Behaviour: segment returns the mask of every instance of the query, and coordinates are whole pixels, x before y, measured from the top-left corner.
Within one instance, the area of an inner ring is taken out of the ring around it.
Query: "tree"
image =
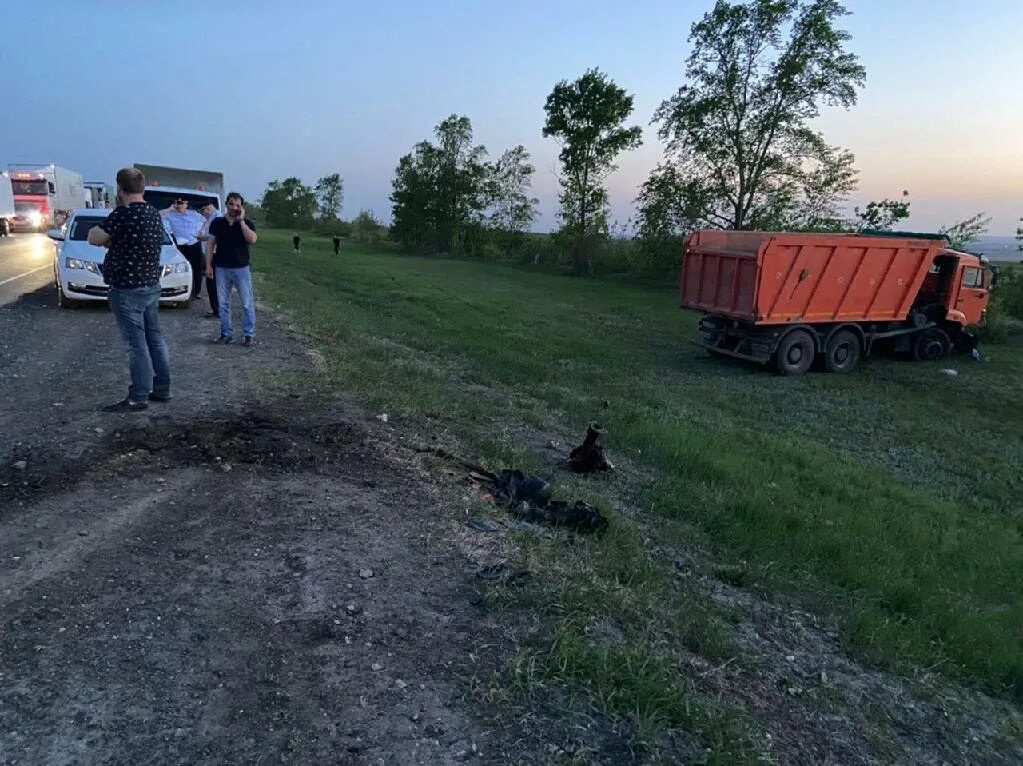
[[[269,183],[259,204],[265,213],[268,226],[276,228],[305,228],[311,226],[317,210],[316,194],[313,189],[305,185],[296,177],[290,177],[281,181],[275,180]]]
[[[481,212],[485,204],[484,182],[487,172],[485,163],[486,149],[482,146],[472,146],[473,135],[471,123],[468,117],[451,115],[435,128],[435,136],[438,142],[436,229],[438,246],[441,251],[454,251],[465,225]]]
[[[900,220],[906,220],[910,214],[909,192],[904,190],[900,199],[892,200],[886,198],[880,201],[871,201],[862,209],[858,206],[854,208],[854,219],[851,225],[856,231],[862,231],[867,229],[874,230],[891,231]]]
[[[521,144],[504,152],[498,160],[487,168],[487,182],[486,201],[488,209],[487,223],[490,227],[505,232],[521,233],[530,227],[535,218],[538,200],[528,195],[534,168],[530,161],[530,154]]]
[[[315,191],[320,213],[321,220],[330,221],[336,221],[340,219],[340,214],[343,204],[343,181],[339,173],[333,173],[319,179],[316,184]]]
[[[401,158],[395,172],[391,197],[395,233],[405,247],[423,248],[427,247],[449,252],[461,245],[461,234],[485,206],[486,148],[472,145],[472,128],[469,118],[452,115],[435,127],[436,145],[424,140],[415,146],[413,152]]]
[[[543,130],[543,137],[553,137],[563,146],[559,156],[562,166],[561,216],[572,238],[573,261],[576,272],[589,271],[593,240],[607,231],[607,195],[603,184],[607,175],[615,169],[614,160],[622,151],[638,147],[641,143],[641,130],[640,126],[624,127],[623,123],[633,111],[633,98],[597,69],[592,69],[572,83],[563,80],[556,84],[545,103],[546,121]]]
[[[823,103],[848,108],[856,103],[856,89],[865,83],[865,71],[856,56],[842,49],[850,34],[835,27],[836,20],[847,13],[838,0],[753,0],[743,3],[720,0],[690,31],[692,51],[686,62],[686,83],[657,109],[654,120],[667,147],[666,163],[675,167],[674,179],[684,179],[677,190],[686,196],[677,206],[687,212],[693,226],[718,228],[816,228],[835,222],[839,205],[856,186],[852,154],[827,144],[822,135],[809,127]],[[644,197],[655,197],[665,180],[663,169],[659,178],[652,179]]]
[[[987,232],[992,219],[986,216],[983,211],[970,217],[949,225],[943,226],[939,229],[939,233],[945,235],[948,239],[952,248],[958,250],[963,250],[979,237]]]
[[[1017,246],[1020,251],[1023,251],[1023,227],[1018,227],[1016,231],[1016,239],[1022,243]],[[1021,218],[1020,221],[1023,222],[1023,218]]]
[[[374,243],[378,242],[382,235],[383,227],[378,221],[373,212],[369,210],[363,210],[352,220],[352,226],[353,234],[357,241],[367,243]]]
[[[412,152],[400,158],[392,185],[390,199],[392,203],[392,230],[405,249],[422,249],[435,246],[436,236],[435,232],[437,179],[439,162],[436,147],[425,141],[416,145]]]

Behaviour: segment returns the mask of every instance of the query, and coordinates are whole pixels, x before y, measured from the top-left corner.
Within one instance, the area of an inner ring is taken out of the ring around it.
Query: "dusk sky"
[[[635,96],[634,123],[644,126],[645,146],[623,156],[609,183],[614,217],[623,222],[631,215],[637,187],[662,155],[650,119],[658,104],[682,84],[689,26],[712,6],[712,0],[454,2],[447,0],[353,4],[307,0],[220,3],[55,0],[5,9],[0,59],[5,85],[0,101],[0,162],[54,162],[97,180],[112,179],[117,167],[137,162],[222,170],[228,186],[256,199],[269,180],[295,174],[309,184],[335,170],[345,178],[345,218],[365,207],[390,220],[389,187],[397,160],[449,113],[466,114],[492,157],[521,142],[531,152],[536,169],[533,192],[540,200],[539,230],[556,226],[558,146],[541,137],[544,100],[554,84],[597,66]],[[1011,0],[847,0],[850,46],[867,69],[867,84],[852,111],[828,111],[818,122],[828,141],[855,152],[861,187],[850,204],[911,191],[913,216],[906,228],[931,229],[983,210],[993,217],[990,234],[1012,235],[1023,210],[1023,104],[1018,85],[1023,66],[1023,1]]]

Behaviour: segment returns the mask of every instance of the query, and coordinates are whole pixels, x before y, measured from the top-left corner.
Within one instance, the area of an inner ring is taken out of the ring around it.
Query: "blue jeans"
[[[145,402],[150,392],[160,396],[170,396],[169,350],[159,327],[159,308],[160,284],[148,287],[128,289],[109,288],[109,304],[114,314],[123,337],[128,345],[131,382],[127,399],[133,402]]]
[[[233,330],[231,314],[231,304],[232,288],[236,288],[241,301],[244,319],[243,332],[246,337],[254,337],[256,323],[255,318],[255,311],[250,267],[230,268],[215,266],[215,273],[216,286],[219,304],[219,314],[222,336],[233,337]]]

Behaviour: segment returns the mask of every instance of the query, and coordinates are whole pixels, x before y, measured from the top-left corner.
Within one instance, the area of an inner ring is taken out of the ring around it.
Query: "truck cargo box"
[[[852,234],[807,234],[703,230],[695,232],[686,240],[680,279],[680,295],[682,307],[759,325],[839,322],[904,321],[936,256],[949,246],[945,239]]]

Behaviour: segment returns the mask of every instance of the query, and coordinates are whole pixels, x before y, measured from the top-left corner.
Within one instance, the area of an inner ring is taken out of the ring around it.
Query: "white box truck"
[[[224,186],[223,174],[216,171],[197,170],[136,163],[134,167],[142,171],[146,177],[145,200],[162,210],[168,207],[178,198],[188,200],[192,208],[197,209],[206,201],[213,201],[218,210],[223,210]]]
[[[9,175],[5,172],[0,172],[0,237],[9,236],[13,228],[13,224],[15,215],[15,206],[13,193],[13,189]]]
[[[9,168],[15,203],[16,212],[14,225],[17,230],[41,231],[58,226],[71,211],[84,205],[84,189],[82,176],[76,172],[54,165],[11,164]]]

